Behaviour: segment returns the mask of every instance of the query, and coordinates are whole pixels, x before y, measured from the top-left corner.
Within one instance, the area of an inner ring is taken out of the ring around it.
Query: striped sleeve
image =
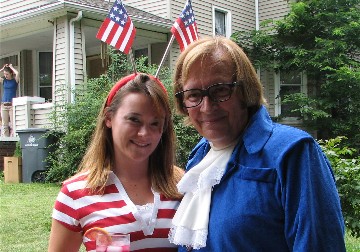
[[[67,184],[63,184],[63,185],[56,199],[52,215],[52,217],[69,229],[75,232],[81,232],[82,230],[81,226],[80,225],[79,218],[76,205],[76,199],[73,198],[74,195],[69,190]]]

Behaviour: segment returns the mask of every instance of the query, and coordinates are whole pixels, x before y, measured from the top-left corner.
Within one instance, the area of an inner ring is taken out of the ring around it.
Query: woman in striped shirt
[[[96,128],[91,142],[79,168],[78,174],[64,182],[54,206],[51,232],[48,250],[52,252],[78,251],[82,242],[85,246],[87,251],[95,251],[96,243],[82,235],[89,229],[95,227],[100,227],[111,233],[117,233],[130,234],[130,251],[176,251],[176,247],[168,242],[168,234],[172,219],[178,206],[181,195],[177,191],[176,185],[183,173],[181,169],[174,166],[174,138],[173,123],[171,117],[171,110],[166,90],[161,82],[154,77],[146,74],[133,74],[125,77],[116,83],[110,92],[99,114]]]

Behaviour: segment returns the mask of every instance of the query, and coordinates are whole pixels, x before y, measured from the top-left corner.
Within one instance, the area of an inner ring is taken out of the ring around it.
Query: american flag
[[[192,9],[191,2],[190,0],[187,0],[185,7],[179,17],[174,23],[171,29],[172,34],[174,35],[176,39],[180,46],[180,50],[183,51],[189,44],[198,39],[197,25],[196,24],[194,13]]]
[[[108,15],[102,24],[95,38],[97,38],[106,43],[127,54],[128,54],[134,40],[135,34],[136,34],[136,30],[121,1],[122,0],[116,0]]]

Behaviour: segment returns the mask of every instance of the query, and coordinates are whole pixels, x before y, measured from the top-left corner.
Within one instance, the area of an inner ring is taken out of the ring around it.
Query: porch
[[[16,144],[20,139],[17,133],[18,130],[22,130],[32,128],[42,128],[49,129],[53,128],[52,121],[51,123],[50,117],[53,107],[53,103],[45,102],[45,98],[37,97],[24,96],[22,97],[18,97],[13,99],[13,104],[12,127],[13,135],[9,137],[0,137],[0,170],[4,171],[4,156],[12,156],[15,150]]]

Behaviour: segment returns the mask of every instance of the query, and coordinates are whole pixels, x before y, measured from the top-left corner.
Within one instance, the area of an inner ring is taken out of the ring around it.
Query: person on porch
[[[12,99],[16,97],[17,90],[19,81],[19,74],[17,70],[10,64],[5,64],[0,70],[0,72],[3,71],[4,75],[0,80],[3,90],[2,89],[1,110],[1,137],[6,137],[13,136],[14,133],[12,129]]]

